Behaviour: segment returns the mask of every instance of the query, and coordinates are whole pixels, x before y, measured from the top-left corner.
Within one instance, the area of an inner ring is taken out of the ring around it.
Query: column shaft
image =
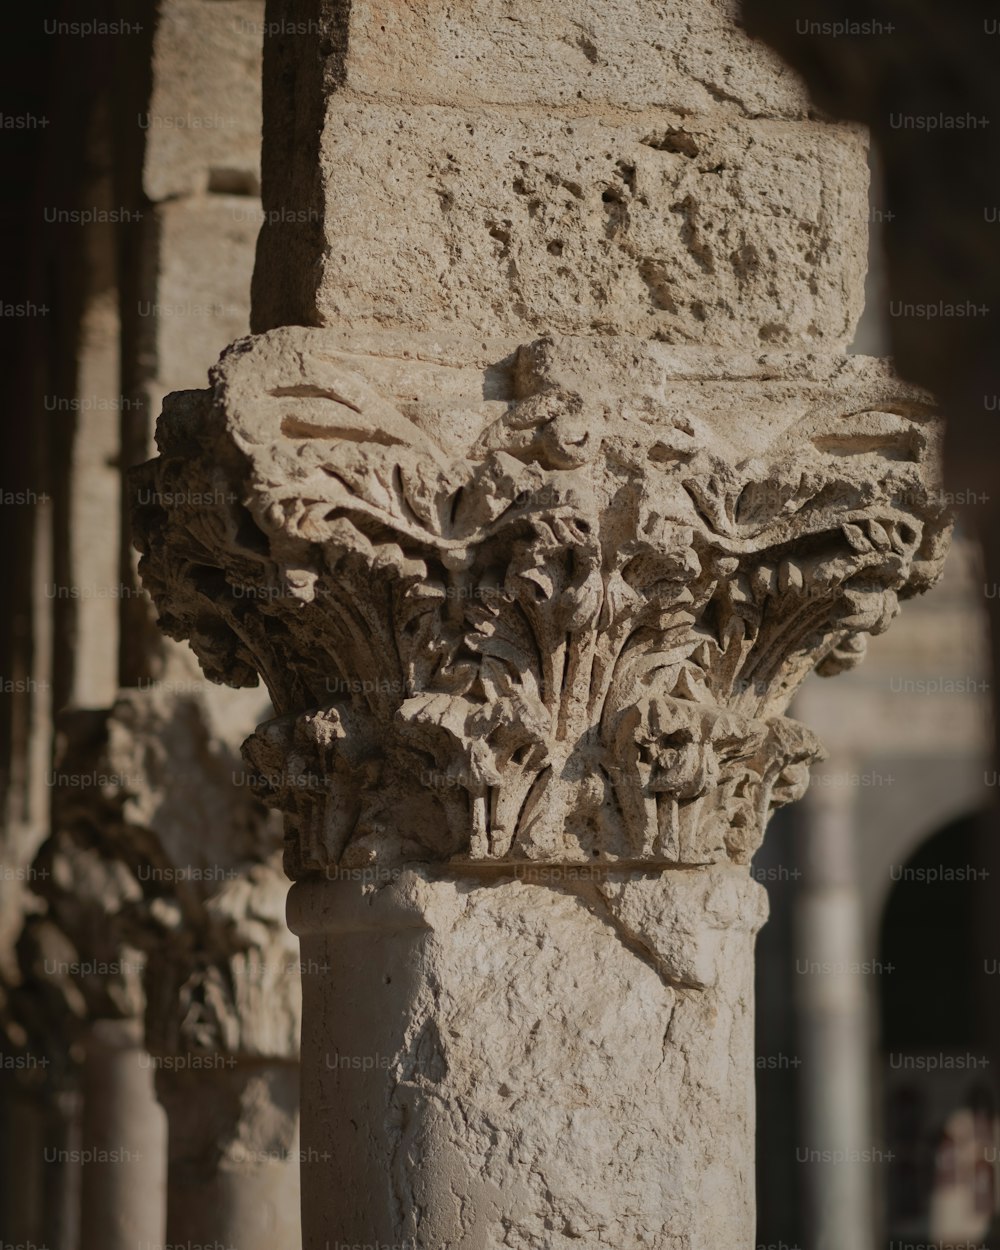
[[[803,876],[795,913],[795,946],[798,1025],[802,1061],[802,1136],[800,1159],[807,1200],[807,1237],[816,1250],[875,1250],[874,1191],[875,1144],[870,1101],[871,1032],[867,969],[873,966],[873,957],[864,950],[864,921],[857,884],[854,845],[854,788],[848,783],[851,773],[842,760],[838,769],[827,764],[803,802],[800,851]]]
[[[585,869],[486,879],[408,871],[378,891],[353,882],[298,884],[290,899],[290,921],[301,936],[304,965],[328,965],[327,976],[306,978],[303,1048],[304,1247],[316,1250],[352,1245],[575,1248],[579,1243],[700,1249],[742,1245],[753,1209],[753,1088],[743,1075],[752,1046],[752,935],[763,918],[763,891],[739,869],[661,875],[589,872]]]
[[[158,1093],[167,1111],[169,1126],[169,1163],[167,1239],[168,1245],[220,1245],[243,1250],[295,1250],[299,1243],[299,1156],[296,1127],[298,1072],[296,1063],[241,1061],[219,1055],[202,1070],[161,1070],[157,1076]]]
[[[606,1244],[625,1250],[745,1250],[753,1238],[751,941],[764,912],[747,868],[773,809],[802,795],[819,743],[783,713],[808,671],[841,672],[939,570],[947,524],[930,488],[936,429],[930,407],[877,363],[843,356],[862,304],[867,186],[864,135],[810,117],[797,84],[706,2],[678,7],[642,0],[395,5],[319,0],[293,36],[294,5],[274,0],[265,50],[264,226],[257,246],[252,337],[233,345],[211,374],[212,390],[169,396],[157,433],[159,457],[134,472],[147,500],[133,514],[142,578],[171,637],[187,639],[210,677],[238,686],[265,683],[275,712],[243,746],[265,800],[285,814],[291,921],[305,961],[331,970],[304,980],[304,1236],[308,1250],[374,1245],[520,1250]]]
[[[138,1040],[138,1031],[128,1022],[104,1022],[92,1026],[88,1038],[84,1070],[83,1149],[96,1152],[98,1161],[88,1164],[84,1172],[81,1211],[81,1250],[135,1250],[140,1244],[159,1245],[164,1239],[166,1224],[166,1119],[156,1098],[152,1070]]]

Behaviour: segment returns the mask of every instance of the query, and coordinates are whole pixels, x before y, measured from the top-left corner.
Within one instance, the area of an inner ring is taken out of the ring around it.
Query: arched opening
[[[996,918],[994,855],[979,815],[970,815],[950,823],[924,842],[905,863],[892,866],[893,885],[884,910],[880,932],[880,958],[886,971],[879,984],[879,1031],[883,1079],[881,1112],[888,1157],[885,1191],[886,1228],[890,1243],[921,1242],[936,1245],[981,1244],[998,1210],[998,1100],[993,1065],[995,1030],[990,1008],[1000,970],[1000,942],[990,951],[990,926]]]

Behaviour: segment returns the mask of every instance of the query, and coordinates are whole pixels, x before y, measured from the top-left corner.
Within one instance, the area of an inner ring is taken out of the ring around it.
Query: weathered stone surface
[[[323,225],[329,244],[319,264],[317,308],[321,323],[363,329],[383,327],[506,334],[545,331],[639,335],[669,342],[833,348],[847,346],[860,313],[865,269],[868,171],[860,132],[852,144],[820,123],[757,123],[667,119],[660,113],[629,119],[543,117],[342,102],[326,128],[321,154],[327,185]]]
[[[609,353],[576,340],[541,340],[511,358],[512,402],[468,400],[481,428],[469,447],[443,438],[413,395],[408,414],[385,401],[312,330],[290,328],[236,344],[214,372],[215,392],[177,396],[160,426],[161,457],[138,473],[147,497],[166,496],[181,479],[200,493],[192,506],[142,508],[136,516],[144,576],[169,634],[189,638],[208,675],[240,685],[263,675],[278,714],[246,746],[267,795],[290,816],[289,870],[296,876],[333,865],[420,860],[704,863],[750,859],[771,808],[800,794],[819,745],[782,712],[798,684],[815,665],[832,674],[860,660],[866,634],[886,629],[901,596],[927,587],[939,572],[947,521],[933,478],[934,424],[924,396],[903,390],[877,362],[813,363],[775,357],[760,367],[780,381],[786,406],[777,429],[730,417],[752,398],[745,382],[701,384],[696,360],[679,379],[640,343]]]
[[[345,89],[381,99],[547,106],[580,110],[597,105],[633,110],[657,106],[681,115],[719,111],[752,116],[803,116],[809,112],[808,99],[796,77],[761,44],[749,40],[738,25],[737,6],[725,0],[699,5],[651,0],[609,0],[598,7],[581,0],[546,6],[518,5],[505,0],[457,4],[434,0],[417,5],[387,5],[376,0],[356,0],[351,6],[343,69]]]
[[[861,310],[868,208],[864,137],[811,119],[798,82],[738,29],[730,3],[530,6],[522,4],[388,6],[323,0],[314,21],[277,2],[263,67],[270,108],[263,135],[265,224],[258,245],[251,327],[258,332],[289,323],[450,333],[460,328],[527,337],[541,331],[639,335],[683,342],[848,346]]]
[[[802,73],[819,104],[831,114],[868,125],[884,176],[884,207],[879,232],[886,259],[884,322],[898,370],[903,376],[933,390],[948,416],[944,455],[948,487],[965,510],[969,527],[982,545],[990,629],[992,724],[1000,722],[1000,598],[1000,494],[997,490],[997,466],[1000,461],[1000,368],[996,349],[1000,299],[1000,86],[996,70],[999,23],[990,0],[968,0],[945,9],[929,0],[881,5],[845,39],[830,34],[843,19],[842,7],[830,0],[743,0],[748,25]],[[933,716],[939,742],[954,743],[954,714],[922,700],[922,712]],[[996,808],[998,790],[979,786],[975,802]],[[1000,758],[995,730],[991,775],[996,776]]]
[[[802,74],[820,108],[868,126],[884,172],[884,209],[878,229],[887,261],[887,306],[882,307],[894,357],[902,375],[933,390],[949,412],[955,491],[990,487],[1000,441],[995,417],[1000,390],[995,349],[1000,303],[1000,249],[997,245],[1000,215],[1000,95],[996,72],[996,12],[988,0],[967,0],[946,10],[928,0],[889,3],[874,10],[866,22],[845,22],[842,7],[832,0],[742,0],[747,26]]]
[[[939,572],[948,525],[935,478],[936,427],[926,395],[899,386],[881,364],[830,355],[849,341],[860,305],[868,205],[861,133],[807,119],[797,87],[707,3],[692,17],[665,6],[421,5],[323,0],[297,35],[291,3],[274,3],[266,53],[265,216],[254,280],[254,328],[273,331],[233,345],[212,375],[212,389],[169,397],[159,431],[160,454],[135,479],[151,495],[135,514],[144,577],[168,633],[190,641],[208,676],[240,687],[264,679],[276,711],[245,746],[264,795],[285,813],[292,917],[306,965],[304,1018],[306,1245],[369,1244],[530,1248],[578,1243],[707,1250],[748,1245],[752,1236],[750,959],[763,908],[746,866],[773,807],[801,794],[818,743],[783,713],[806,673],[851,667],[907,596],[928,587]],[[645,66],[659,58],[668,71],[650,84]]]
[[[304,1047],[303,1133],[316,1152],[305,1161],[304,1182],[314,1199],[304,1209],[304,1242],[553,1247],[600,1245],[700,1250],[739,1244],[733,1232],[752,1223],[753,1096],[742,1074],[742,1055],[752,1044],[752,945],[765,914],[763,889],[728,866],[701,873],[597,875],[585,868],[540,870],[531,880],[459,881],[408,868],[386,886],[305,882],[293,888],[289,920],[302,937],[303,959],[329,964],[329,976],[306,983]]]

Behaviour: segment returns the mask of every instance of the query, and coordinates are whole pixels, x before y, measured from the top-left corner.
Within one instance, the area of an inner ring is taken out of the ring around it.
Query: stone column
[[[728,1244],[752,1232],[753,1158],[752,937],[764,914],[759,888],[727,867],[705,872],[605,871],[584,865],[514,869],[488,875],[407,868],[389,885],[367,889],[353,881],[300,883],[291,898],[291,923],[301,933],[304,958],[322,958],[334,969],[328,982],[315,981],[306,997],[303,1042],[303,1244],[502,1245],[505,1232],[518,1247],[612,1238],[621,1246]],[[726,1145],[717,1148],[723,1119]]]
[[[700,4],[683,19],[656,5],[505,5],[347,6],[330,1],[302,29],[275,3],[265,55],[264,223],[254,284],[255,336],[233,344],[212,373],[212,390],[168,396],[158,429],[159,457],[135,473],[140,570],[167,634],[189,640],[208,677],[242,687],[263,679],[276,712],[245,745],[263,795],[285,813],[289,911],[307,962],[330,968],[303,986],[303,1228],[307,1250],[377,1242],[397,1246],[746,1248],[753,1239],[752,936],[763,920],[762,892],[747,870],[771,810],[802,793],[819,744],[783,710],[808,671],[840,672],[939,571],[948,525],[934,487],[935,425],[925,396],[900,386],[879,362],[840,356],[860,307],[867,200],[863,145],[857,132],[809,120],[797,82]]]
[[[865,926],[856,874],[854,813],[857,787],[850,783],[850,760],[842,757],[820,769],[803,804],[798,861],[803,873],[795,911],[796,999],[802,1066],[802,1150],[811,1156],[801,1161],[800,1174],[807,1195],[808,1241],[819,1250],[838,1250],[842,1247],[871,1250],[875,1247],[874,1179],[876,1142],[872,1118],[870,985],[877,953],[865,950]]]
[[[259,868],[252,876],[223,889],[210,906],[218,928],[211,946],[206,935],[188,952],[169,941],[163,958],[151,962],[150,979],[162,979],[148,1016],[158,1096],[166,1110],[169,1128],[168,1244],[223,1245],[255,1250],[299,1247],[299,960],[283,917],[286,886],[274,869]]]
[[[101,757],[107,713],[75,708],[60,715],[53,771],[52,831],[33,863],[33,889],[46,911],[47,922],[66,946],[66,958],[45,960],[44,975],[51,988],[59,987],[77,1012],[71,1028],[64,1028],[58,1042],[79,1065],[81,1111],[80,1144],[83,1160],[79,1201],[81,1250],[133,1250],[138,1244],[161,1244],[165,1232],[166,1120],[157,1102],[144,1044],[145,957],[135,937],[135,915],[142,912],[143,891],[128,857],[118,856],[109,835],[118,814],[113,796],[118,785],[128,786]]]
[[[105,850],[127,865],[141,892],[122,925],[145,956],[145,1072],[166,1111],[168,1145],[166,1243],[237,1246],[242,1250],[294,1250],[299,1238],[298,1057],[301,993],[297,945],[283,918],[288,884],[280,870],[280,830],[247,786],[244,766],[227,738],[232,729],[226,715],[201,695],[191,675],[176,674],[141,690],[123,691],[105,721],[101,768],[115,786],[104,813],[96,813]],[[223,711],[239,722],[246,713],[243,699]]]
[[[65,1246],[70,1250],[80,1250],[80,1201],[83,1176],[81,1126],[81,1101],[77,1043],[84,1004],[70,971],[76,953],[65,934],[47,918],[32,913],[18,938],[19,983],[6,993],[3,1014],[4,1041],[20,1087],[28,1105],[21,1104],[19,1120],[25,1132],[16,1144],[23,1157],[16,1181],[24,1189],[12,1205],[11,1222],[29,1242],[35,1237],[39,1246]]]
[[[134,1097],[131,1112],[101,1096],[93,1109],[87,1100],[87,1123],[97,1144],[115,1133],[128,1166],[93,1173],[97,1184],[84,1192],[85,1250],[94,1245],[174,1244],[280,1245],[291,1250],[298,1238],[297,1068],[300,990],[297,946],[283,919],[287,883],[280,869],[280,829],[248,788],[229,720],[252,725],[246,698],[229,691],[228,706],[213,705],[176,654],[169,676],[140,690],[123,691],[109,712],[63,718],[62,789],[56,812],[60,830],[46,846],[44,890],[51,912],[86,955],[82,987],[91,1019],[129,1014],[136,1047],[94,1051],[95,1026],[86,1033],[87,1073],[122,1099]],[[125,1231],[130,1218],[145,1221],[137,1238]],[[135,1182],[137,1167],[147,1175],[148,1185]],[[127,1022],[103,1025],[121,1034]],[[114,1186],[128,1187],[117,1201]],[[263,702],[251,695],[255,713]]]
[[[83,1250],[136,1250],[142,1243],[161,1239],[166,1225],[165,1125],[163,1111],[156,1098],[153,1080],[138,1021],[96,1021],[88,1031],[83,1077],[83,1114],[82,1137],[84,1151],[94,1152],[94,1162],[88,1164],[82,1191],[81,1242]]]
[[[845,363],[809,380],[800,359],[768,360],[770,377],[781,370],[788,424],[734,453],[730,412],[746,410],[763,378],[691,383],[700,356],[643,343],[545,339],[515,353],[488,384],[510,387],[510,401],[477,401],[485,376],[470,369],[466,413],[486,419],[466,458],[454,457],[372,387],[322,331],[291,327],[236,344],[214,372],[215,391],[173,397],[160,426],[161,457],[143,470],[154,497],[182,479],[195,500],[224,479],[241,502],[226,509],[140,509],[144,577],[171,631],[189,636],[207,671],[241,683],[263,673],[278,712],[246,745],[263,791],[286,812],[286,867],[298,881],[289,908],[307,960],[329,965],[329,975],[307,981],[304,1032],[305,1244],[461,1240],[561,1245],[599,1232],[617,1244],[743,1245],[752,1232],[752,935],[763,919],[762,892],[746,870],[770,810],[800,793],[819,745],[779,711],[814,662],[830,673],[861,658],[865,633],[888,625],[898,596],[927,584],[938,568],[944,522],[925,481],[933,429],[919,404],[872,362]],[[414,373],[453,391],[463,372],[400,364],[413,390]]]
[[[299,1246],[299,1159],[297,1129],[299,1082],[298,1064],[242,1060],[219,1054],[187,1059],[183,1065],[163,1069],[157,1073],[157,1087],[170,1124],[168,1244],[233,1246],[253,1250]]]
[[[46,1245],[66,1246],[73,1250],[80,1246],[80,1211],[83,1182],[82,1146],[80,1129],[82,1108],[79,1090],[75,1085],[54,1089],[46,1107],[45,1132],[43,1157],[44,1161],[43,1233]]]

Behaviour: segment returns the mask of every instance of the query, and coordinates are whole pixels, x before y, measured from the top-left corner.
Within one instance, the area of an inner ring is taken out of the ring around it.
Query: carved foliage
[[[215,391],[171,397],[159,427],[161,456],[139,470],[137,483],[147,503],[135,513],[142,573],[169,633],[189,638],[209,676],[242,685],[260,673],[279,712],[244,748],[271,800],[290,814],[295,875],[335,864],[434,858],[700,863],[751,856],[771,808],[801,794],[819,744],[782,712],[809,670],[833,673],[861,659],[865,635],[886,629],[901,595],[924,589],[938,573],[947,525],[931,484],[934,423],[914,393],[846,415],[855,396],[828,396],[788,430],[741,450],[724,428],[686,413],[685,383],[666,380],[664,401],[602,393],[599,369],[593,385],[568,386],[550,366],[560,344],[545,339],[518,354],[515,399],[488,415],[474,444],[451,455],[323,344],[322,332],[288,328],[234,345],[214,372]]]

